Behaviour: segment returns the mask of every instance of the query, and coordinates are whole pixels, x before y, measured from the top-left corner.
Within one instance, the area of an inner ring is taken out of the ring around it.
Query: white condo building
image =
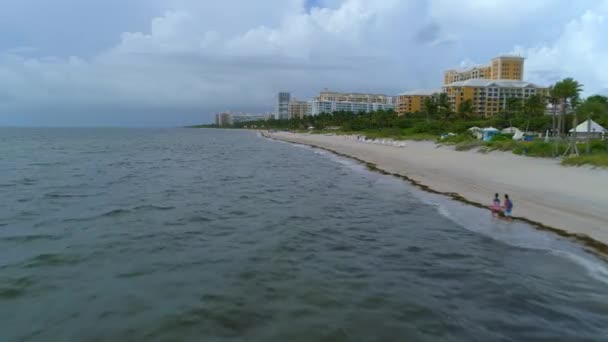
[[[311,103],[311,115],[318,115],[322,113],[331,113],[337,111],[345,111],[357,113],[364,112],[370,112],[380,110],[394,110],[396,106],[392,103],[375,103],[361,102],[339,101],[330,101],[313,100]]]
[[[347,111],[356,113],[395,109],[395,101],[394,97],[380,94],[352,93],[342,93],[334,92],[324,89],[310,104],[310,111],[311,115],[317,115],[323,113],[331,113],[337,111]]]

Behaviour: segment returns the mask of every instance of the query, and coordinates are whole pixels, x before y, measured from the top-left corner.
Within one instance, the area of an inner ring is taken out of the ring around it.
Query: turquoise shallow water
[[[485,211],[421,191],[400,180],[367,171],[363,166],[318,150],[266,140],[251,132],[184,129],[0,129],[0,341],[474,341],[571,340],[603,341],[608,335],[608,275],[606,264],[577,245],[524,224],[495,221]]]

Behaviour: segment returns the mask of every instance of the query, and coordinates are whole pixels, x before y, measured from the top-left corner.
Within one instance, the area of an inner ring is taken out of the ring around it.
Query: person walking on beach
[[[511,220],[512,218],[512,214],[513,204],[511,200],[510,199],[508,194],[505,194],[504,199],[503,205],[504,211],[504,215],[507,220]]]
[[[495,217],[499,216],[501,212],[501,204],[498,193],[496,193],[494,198],[493,203],[491,207],[492,215]]]

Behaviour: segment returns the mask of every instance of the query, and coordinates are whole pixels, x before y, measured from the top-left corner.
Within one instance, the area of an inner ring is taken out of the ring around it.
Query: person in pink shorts
[[[502,211],[501,210],[501,204],[498,193],[496,193],[493,202],[492,206],[490,207],[492,212],[492,215],[496,217],[500,215]]]

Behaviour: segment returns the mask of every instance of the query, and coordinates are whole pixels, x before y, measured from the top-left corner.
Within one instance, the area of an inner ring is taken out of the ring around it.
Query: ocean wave
[[[61,238],[61,237],[54,235],[45,234],[42,234],[38,235],[22,235],[10,236],[0,237],[0,241],[5,242],[27,243],[28,242],[43,240],[57,240]]]
[[[54,192],[52,193],[48,193],[44,194],[44,197],[47,198],[55,199],[60,198],[83,198],[95,196],[100,194],[77,194],[59,193]]]
[[[608,269],[605,264],[597,260],[592,260],[588,258],[581,256],[571,252],[560,250],[550,250],[549,252],[555,255],[563,257],[570,260],[575,263],[584,268],[591,277],[608,285]]]
[[[133,210],[137,211],[140,210],[156,210],[163,211],[176,209],[176,207],[174,206],[167,206],[147,205],[141,205],[143,206],[138,206],[133,208]]]
[[[103,218],[111,218],[136,213],[142,211],[167,211],[176,209],[176,207],[172,206],[144,205],[131,208],[120,208],[107,211],[100,214],[95,215],[87,217],[73,218],[68,218],[63,220],[63,222],[85,222]]]
[[[87,217],[71,218],[67,218],[61,221],[65,223],[74,222],[83,222],[92,221],[101,218],[110,217],[114,217],[127,214],[131,212],[130,210],[126,209],[115,209],[96,215]]]
[[[20,278],[16,278],[5,280],[4,281],[0,280],[0,299],[4,299],[6,300],[11,299],[15,299],[26,295],[28,289],[35,283],[30,278],[26,277],[22,277]]]
[[[120,278],[129,279],[136,278],[148,275],[155,273],[154,271],[133,271],[129,272],[120,273],[115,277]]]
[[[211,222],[215,220],[213,219],[208,217],[197,215],[193,215],[195,216],[190,216],[181,218],[175,221],[166,222],[165,225],[170,226],[182,226],[186,225],[190,223],[202,223]]]
[[[37,184],[38,180],[36,179],[26,177],[17,181],[17,184],[22,185],[33,185]]]
[[[31,163],[27,165],[30,166],[45,166],[43,167],[50,166],[60,166],[67,165],[67,163],[65,162],[39,162],[37,163]]]
[[[86,258],[76,255],[67,254],[49,253],[40,254],[26,261],[23,266],[27,268],[36,268],[58,266],[74,265],[83,262]]]
[[[131,210],[127,209],[117,209],[109,211],[108,211],[99,215],[93,218],[109,217],[113,217],[118,216],[125,214],[127,214],[131,212]]]

